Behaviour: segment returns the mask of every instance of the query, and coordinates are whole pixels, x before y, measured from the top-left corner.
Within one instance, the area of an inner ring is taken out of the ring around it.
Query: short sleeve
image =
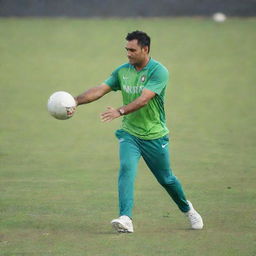
[[[109,78],[108,78],[103,82],[106,84],[111,87],[112,90],[115,91],[120,90],[120,85],[118,77],[118,69],[117,69],[113,71]]]
[[[164,67],[162,66],[158,66],[153,72],[151,76],[146,84],[144,88],[148,89],[154,92],[159,95],[161,94],[164,89],[167,85],[169,78],[169,74],[168,70]]]

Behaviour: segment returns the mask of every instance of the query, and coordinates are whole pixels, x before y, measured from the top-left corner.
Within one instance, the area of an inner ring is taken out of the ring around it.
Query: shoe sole
[[[120,223],[118,222],[112,222],[112,224],[111,222],[112,226],[117,232],[122,233],[133,233],[133,231],[130,231]]]

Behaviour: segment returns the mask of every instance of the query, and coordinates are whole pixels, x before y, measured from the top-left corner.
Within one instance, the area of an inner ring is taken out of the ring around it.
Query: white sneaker
[[[188,217],[188,218],[191,224],[192,229],[198,230],[203,228],[203,222],[202,218],[198,212],[194,209],[192,203],[189,201],[187,201],[189,205],[190,209],[187,213],[184,214]]]
[[[111,221],[111,223],[114,229],[119,232],[124,233],[133,233],[134,231],[132,221],[128,216],[123,215],[118,218]]]

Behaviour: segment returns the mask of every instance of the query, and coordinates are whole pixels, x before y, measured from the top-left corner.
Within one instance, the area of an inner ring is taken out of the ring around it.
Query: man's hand
[[[109,122],[116,118],[120,117],[121,116],[120,112],[116,109],[112,107],[107,107],[107,110],[101,114],[101,121],[104,122]]]
[[[150,90],[144,88],[142,91],[142,94],[136,99],[127,105],[124,106],[118,109],[115,109],[111,107],[107,107],[107,110],[101,114],[101,120],[104,122],[109,122],[116,118],[120,117],[121,115],[120,111],[123,110],[124,114],[123,112],[122,115],[126,115],[138,110],[139,109],[145,106],[156,94],[156,93]]]

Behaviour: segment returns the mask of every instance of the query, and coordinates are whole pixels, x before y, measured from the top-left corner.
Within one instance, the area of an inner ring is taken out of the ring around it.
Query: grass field
[[[256,203],[256,159],[256,106],[255,101],[256,89],[256,32],[256,19],[228,19],[224,24],[216,24],[211,19],[189,18],[165,19],[83,19],[0,19],[0,105],[2,109],[0,127],[0,256],[49,256],[161,256],[256,256]],[[120,119],[108,124],[100,123],[99,114],[109,105],[116,107],[121,105],[120,93],[112,93],[97,102],[81,107],[72,119],[65,121],[58,121],[49,116],[46,110],[46,103],[50,94],[58,90],[65,90],[75,95],[102,82],[116,66],[126,62],[124,46],[126,33],[138,28],[147,31],[152,37],[152,56],[167,66],[171,73],[171,80],[166,101],[166,108],[171,136],[172,168],[183,184],[187,196],[204,217],[205,229],[201,231],[190,231],[187,221],[148,171],[144,163],[140,163],[136,187],[136,200],[134,212],[135,233],[119,235],[114,232],[110,225],[111,218],[117,217],[117,194],[118,146],[113,132],[120,126]]]

